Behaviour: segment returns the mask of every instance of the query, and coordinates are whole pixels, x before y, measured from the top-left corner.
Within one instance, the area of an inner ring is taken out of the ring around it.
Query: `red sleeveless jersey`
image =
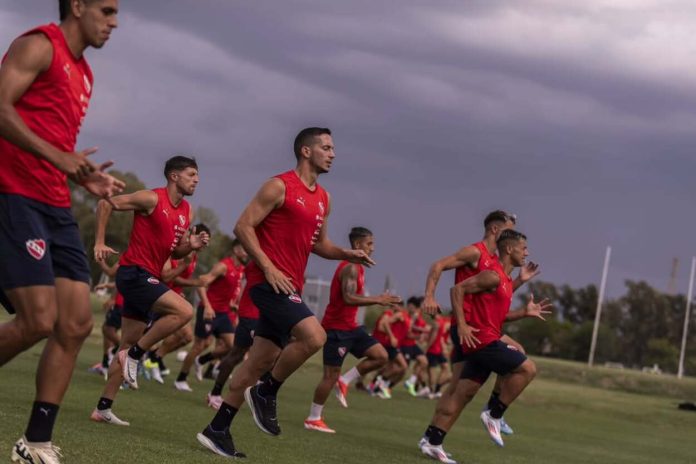
[[[465,265],[455,269],[455,285],[479,273],[484,270],[488,270],[499,263],[497,255],[489,253],[488,249],[483,241],[469,245],[477,248],[480,252],[480,256],[475,269]],[[463,309],[468,322],[468,315],[470,308],[471,293],[464,296]],[[453,312],[451,318],[451,323],[456,325],[456,319]]]
[[[60,28],[53,23],[36,28],[22,35],[42,33],[50,40],[53,50],[52,60],[49,68],[38,76],[14,106],[24,123],[37,135],[61,151],[74,152],[77,137],[82,122],[85,116],[92,92],[93,76],[90,68],[85,58],[75,59],[70,50]],[[55,207],[70,207],[70,193],[66,180],[66,176],[48,161],[24,151],[4,139],[0,138],[0,154],[3,164],[0,174],[0,192],[20,195]]]
[[[419,312],[416,317],[410,317],[411,321],[410,331],[419,336],[427,324]],[[412,338],[406,335],[401,345],[405,347],[411,346],[415,346],[417,342],[416,338]]]
[[[245,287],[240,300],[238,312],[238,316],[241,318],[254,319],[259,319],[259,311],[251,299],[249,293],[250,286],[247,284]]]
[[[230,302],[239,295],[244,269],[244,265],[235,265],[234,261],[230,256],[219,261],[226,266],[226,271],[224,275],[220,276],[208,287],[207,292],[208,299],[212,307],[216,313],[231,313]]]
[[[348,305],[344,302],[342,289],[341,272],[351,263],[347,261],[342,261],[338,266],[336,270],[331,284],[330,293],[330,299],[324,314],[322,321],[322,326],[327,330],[338,330],[349,331],[358,328],[357,319],[358,306],[352,306]],[[364,269],[362,265],[356,264],[358,270],[356,294],[361,296],[364,291]]]
[[[387,317],[391,317],[394,313],[392,309],[387,309],[380,315],[375,323],[374,329],[372,335],[378,342],[385,346],[391,346],[389,336],[387,332],[380,330],[379,326],[382,320]]]
[[[157,277],[161,277],[161,271],[165,263],[179,243],[181,238],[189,227],[190,207],[189,203],[183,199],[177,207],[172,204],[165,188],[158,188],[153,190],[158,195],[158,201],[156,207],[150,215],[134,214],[134,220],[128,247],[120,260],[120,265],[133,265],[141,267]]]
[[[391,328],[393,335],[397,338],[399,346],[404,346],[404,342],[408,340],[407,334],[411,325],[412,319],[408,311],[404,309],[400,309],[399,311],[401,314],[401,319],[396,321],[392,324]]]
[[[192,260],[184,271],[178,276],[185,279],[189,279],[193,274],[195,270],[197,263],[197,253],[193,253]],[[177,285],[173,279],[168,285],[172,290],[179,294],[183,296],[183,287]],[[181,260],[171,259],[170,262],[172,268],[176,268]]]
[[[475,351],[499,339],[502,335],[502,327],[509,310],[512,301],[513,289],[513,285],[512,278],[504,272],[502,266],[498,262],[491,270],[497,273],[500,278],[500,283],[494,291],[471,294],[471,298],[470,302],[471,306],[470,312],[467,317],[467,324],[480,330],[475,334],[480,342],[474,349],[470,348],[465,345],[461,345],[464,352],[470,352]]]
[[[427,353],[437,355],[443,354],[443,343],[447,338],[449,334],[449,323],[445,317],[438,316],[435,320],[436,323],[432,330],[436,330],[437,334],[432,344],[427,348]]]
[[[272,211],[255,229],[261,248],[275,266],[290,279],[300,295],[304,284],[304,276],[309,256],[318,237],[326,216],[328,204],[328,193],[317,183],[315,190],[310,190],[302,181],[294,170],[275,176],[285,184],[285,197],[281,207]],[[266,281],[264,274],[254,261],[247,268],[247,280],[249,288]]]

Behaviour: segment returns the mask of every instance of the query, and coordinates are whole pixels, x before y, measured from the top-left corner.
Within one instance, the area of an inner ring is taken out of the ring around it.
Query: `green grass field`
[[[683,399],[696,400],[696,380],[688,379],[678,382],[672,378],[596,369],[590,371],[576,364],[558,361],[540,360],[540,375],[505,416],[517,433],[506,440],[506,448],[498,449],[489,440],[478,419],[478,413],[489,392],[489,384],[467,409],[445,441],[445,448],[464,463],[674,463],[696,463],[696,413],[677,411],[676,404]],[[349,394],[350,409],[342,409],[332,395],[325,410],[326,421],[339,433],[330,435],[304,430],[302,424],[309,408],[313,389],[321,373],[320,358],[315,357],[291,378],[282,389],[279,399],[279,414],[283,435],[272,438],[257,430],[246,407],[241,410],[232,429],[238,448],[249,455],[248,462],[269,463],[378,463],[432,462],[420,454],[416,445],[432,414],[434,401],[410,398],[400,386],[392,400],[382,400],[357,392]],[[88,340],[80,356],[72,384],[60,413],[53,441],[62,448],[66,463],[204,463],[224,461],[198,445],[195,436],[214,415],[203,403],[211,381],[200,384],[192,379],[193,394],[174,391],[171,375],[164,386],[142,380],[140,391],[121,392],[113,409],[121,418],[131,421],[131,427],[119,427],[93,423],[87,419],[100,394],[103,382],[99,376],[86,372],[89,366],[100,359],[100,339],[95,335]],[[40,348],[33,348],[0,370],[0,457],[7,460],[13,442],[23,433],[34,392],[34,373]],[[171,355],[166,362],[175,373],[179,364]],[[652,392],[643,395],[623,390]],[[666,385],[660,396],[660,385]]]

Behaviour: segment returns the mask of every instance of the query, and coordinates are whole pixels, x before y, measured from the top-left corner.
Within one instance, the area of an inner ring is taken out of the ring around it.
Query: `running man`
[[[421,313],[420,307],[423,299],[420,297],[411,296],[407,301],[406,310],[407,310],[410,322],[406,335],[400,343],[400,349],[408,365],[413,361],[414,365],[411,376],[403,384],[411,396],[427,396],[430,391],[427,387],[428,371],[428,362],[425,354],[418,343],[430,330],[430,326],[425,321]]]
[[[435,323],[429,335],[426,354],[428,362],[429,398],[438,398],[442,396],[441,387],[446,384],[451,380],[451,369],[446,355],[447,351],[447,341],[449,337],[450,327],[451,324],[449,318],[439,315],[435,316]],[[435,372],[439,367],[439,373]]]
[[[304,422],[305,429],[331,433],[336,432],[324,423],[322,415],[324,406],[333,387],[337,398],[342,407],[348,407],[346,396],[350,385],[353,381],[368,373],[382,368],[388,361],[387,352],[378,341],[368,334],[363,326],[359,326],[357,322],[358,307],[372,305],[390,306],[402,302],[400,297],[387,293],[374,297],[364,296],[364,266],[343,261],[337,267],[331,285],[329,302],[322,320],[322,327],[327,331],[327,341],[323,348],[324,376],[314,391],[314,396],[309,415]],[[370,257],[374,250],[374,238],[371,231],[363,227],[355,227],[350,230],[349,239],[352,249],[362,250]],[[341,368],[348,352],[362,361],[341,376]]]
[[[112,362],[107,383],[91,417],[94,421],[120,425],[129,425],[112,414],[111,407],[123,380],[133,389],[137,389],[137,371],[139,361],[148,350],[158,342],[179,329],[191,320],[193,311],[190,303],[162,282],[160,274],[167,259],[171,257],[179,259],[207,245],[209,237],[205,232],[198,234],[189,234],[188,229],[192,214],[189,204],[183,197],[193,195],[199,180],[197,163],[194,159],[183,156],[174,156],[165,163],[164,173],[167,183],[166,187],[152,190],[144,190],[114,197],[111,203],[101,200],[97,206],[97,217],[94,253],[97,260],[104,260],[117,252],[104,243],[107,223],[112,211],[133,211],[134,219],[128,248],[121,258],[116,277],[117,288],[124,297],[124,306],[122,314],[122,344],[117,355],[118,362]],[[153,322],[152,312],[158,318]]]
[[[112,163],[96,164],[88,158],[96,149],[76,151],[76,141],[92,95],[93,75],[83,54],[88,47],[102,48],[117,25],[118,0],[60,0],[60,23],[40,26],[27,32],[12,42],[0,68],[0,154],[3,164],[0,174],[0,302],[14,318],[0,325],[0,367],[44,339],[48,338],[37,368],[36,393],[25,434],[15,444],[11,453],[11,462],[55,464],[60,462],[59,454],[51,439],[59,407],[68,388],[78,353],[93,324],[89,298],[89,268],[77,224],[72,214],[67,177],[95,196],[107,198],[122,191],[124,184],[104,172]]]
[[[398,327],[405,327],[404,322],[404,311],[397,309],[393,310],[387,307],[380,315],[375,323],[372,335],[386,350],[388,358],[388,362],[384,368],[380,370],[369,388],[370,393],[378,396],[383,399],[391,399],[391,385],[397,383],[404,375],[409,366],[399,348],[400,342]]]
[[[274,435],[280,434],[276,409],[277,394],[284,381],[326,343],[326,333],[301,297],[306,267],[310,252],[327,259],[344,260],[370,266],[374,263],[364,251],[338,248],[328,237],[327,221],[330,210],[329,194],[316,182],[319,175],[329,172],[335,155],[331,131],[325,128],[306,128],[298,134],[294,143],[294,151],[297,161],[296,168],[274,177],[266,182],[249,204],[237,222],[235,233],[253,260],[247,269],[247,283],[250,297],[260,312],[260,318],[248,359],[235,371],[230,382],[229,391],[212,422],[197,437],[200,443],[215,453],[229,457],[244,456],[235,449],[229,429],[234,417],[246,398],[257,426],[264,432]],[[255,385],[260,376],[270,370],[270,374],[260,384]]]
[[[510,276],[514,268],[523,266],[528,253],[526,235],[511,229],[501,233],[497,246],[501,261],[452,287],[450,294],[465,362],[458,381],[454,382],[455,396],[461,398],[464,406],[468,404],[493,371],[501,377],[501,389],[490,408],[483,411],[480,417],[491,439],[499,446],[504,446],[500,431],[500,422],[505,411],[529,384],[536,374],[536,365],[517,349],[501,340],[503,323],[527,317],[535,317],[544,320],[544,314],[549,314],[552,305],[546,300],[536,303],[531,295],[524,309],[510,311],[513,292],[513,280]],[[442,462],[455,463],[442,448],[443,441],[454,422],[449,416],[441,415],[429,426],[426,434],[428,441],[421,448],[423,453]],[[466,295],[471,295],[467,302]]]

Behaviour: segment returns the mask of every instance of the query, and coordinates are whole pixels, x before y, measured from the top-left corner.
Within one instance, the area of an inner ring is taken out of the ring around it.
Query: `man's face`
[[[516,267],[520,267],[524,265],[527,257],[529,255],[527,245],[527,241],[523,239],[517,240],[508,245],[509,249],[508,249],[511,259],[512,264]]]
[[[198,170],[192,167],[188,167],[180,171],[176,171],[170,175],[179,190],[184,196],[189,196],[193,194],[199,181]]]
[[[335,149],[331,136],[327,134],[323,134],[314,138],[314,143],[307,148],[309,152],[309,159],[312,165],[316,168],[319,173],[328,173],[331,167],[333,160],[335,157]]]
[[[361,250],[365,252],[370,257],[374,251],[374,239],[372,235],[365,237],[363,237],[355,241],[355,249]]]
[[[101,48],[109,38],[112,30],[118,27],[117,15],[118,13],[118,0],[78,0],[78,14],[77,18],[79,22],[81,32],[87,44],[92,47],[97,48]]]
[[[249,257],[246,251],[242,245],[241,244],[234,247],[233,248],[233,254],[238,261],[243,264],[247,264]]]

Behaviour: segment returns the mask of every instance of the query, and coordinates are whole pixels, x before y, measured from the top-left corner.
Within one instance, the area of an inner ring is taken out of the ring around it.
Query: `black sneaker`
[[[236,450],[229,429],[219,432],[213,431],[209,424],[202,432],[197,434],[198,441],[204,446],[215,453],[222,456],[234,458],[246,458],[246,455]]]
[[[258,385],[245,389],[245,398],[250,407],[254,421],[259,428],[264,432],[275,436],[280,435],[281,431],[277,420],[276,403],[276,396],[264,397],[258,394]]]

